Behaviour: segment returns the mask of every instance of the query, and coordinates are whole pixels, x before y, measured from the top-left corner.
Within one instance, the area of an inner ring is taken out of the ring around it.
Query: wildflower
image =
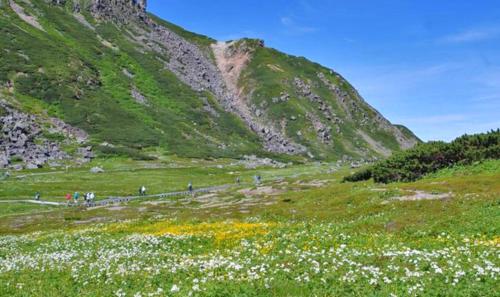
[[[175,284],[174,284],[171,289],[170,292],[175,293],[176,293],[180,291],[180,288]]]

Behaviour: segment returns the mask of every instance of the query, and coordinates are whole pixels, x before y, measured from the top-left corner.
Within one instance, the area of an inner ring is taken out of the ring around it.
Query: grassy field
[[[189,197],[141,201],[95,209],[57,208],[23,205],[0,205],[0,296],[460,296],[498,296],[498,281],[500,270],[500,161],[492,161],[441,171],[418,182],[383,185],[370,182],[341,184],[342,177],[351,170],[328,164],[308,164],[281,169],[263,168],[248,170],[231,160],[199,161],[180,159],[152,163],[112,159],[100,162],[107,172],[93,176],[85,168],[60,174],[52,172],[20,172],[1,183],[1,199],[20,199],[36,188],[48,193],[56,193],[79,185],[115,194],[134,193],[139,184],[146,183],[155,192],[182,189],[190,178],[199,186],[232,183],[240,175],[244,183],[223,191]],[[259,187],[249,183],[254,174],[262,174],[264,182]],[[420,198],[412,200],[416,192]]]

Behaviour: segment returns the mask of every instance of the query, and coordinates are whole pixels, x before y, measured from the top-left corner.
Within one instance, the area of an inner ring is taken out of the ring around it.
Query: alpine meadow
[[[249,38],[221,41],[189,31],[154,14],[145,0],[0,0],[0,296],[101,296],[106,297],[191,296],[500,296],[500,127],[458,137],[451,142],[422,140],[404,125],[392,123],[364,99],[342,75],[307,58],[290,55],[269,46],[264,39]]]

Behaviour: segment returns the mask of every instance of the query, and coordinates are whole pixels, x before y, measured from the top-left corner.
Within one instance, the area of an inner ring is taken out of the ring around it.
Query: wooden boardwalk
[[[203,193],[207,193],[211,192],[224,190],[229,188],[234,185],[227,184],[229,185],[216,186],[196,189],[191,192],[187,191],[183,191],[163,193],[151,195],[135,196],[125,196],[109,197],[105,199],[96,201],[90,203],[86,203],[85,201],[77,205],[73,203],[61,202],[55,202],[39,200],[0,200],[0,203],[26,203],[43,205],[60,206],[84,206],[92,208],[95,207],[100,207],[109,205],[126,203],[137,200],[158,198],[159,199],[165,198],[186,196]]]

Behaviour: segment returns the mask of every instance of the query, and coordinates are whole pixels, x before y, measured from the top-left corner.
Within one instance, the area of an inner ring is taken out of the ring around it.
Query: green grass
[[[334,173],[325,173],[332,166],[309,164],[282,169],[262,168],[257,171],[233,168],[231,160],[210,161],[170,158],[162,161],[179,168],[143,169],[147,165],[158,165],[158,163],[111,159],[102,162],[108,173],[98,177],[111,189],[147,179],[154,185],[170,187],[169,180],[184,181],[186,174],[195,177],[197,183],[220,184],[231,181],[234,176],[228,173],[239,171],[245,182],[256,172],[264,176],[264,188],[270,187],[281,192],[244,195],[240,190],[259,190],[247,184],[216,194],[207,200],[177,198],[157,204],[148,204],[155,201],[137,201],[117,208],[67,209],[18,209],[13,206],[0,216],[0,269],[0,294],[11,296],[80,296],[141,295],[256,296],[390,296],[493,296],[498,281],[500,226],[500,173],[497,160],[450,171],[445,170],[414,183],[375,184],[371,182],[347,183],[339,182],[349,169],[341,169]],[[408,195],[417,190],[433,193],[452,193],[452,197],[444,200],[392,201],[392,197]],[[101,182],[80,170],[56,177],[69,183],[84,182],[101,188]],[[40,187],[50,188],[56,175],[41,175],[24,180],[38,179]],[[14,177],[1,184],[2,188],[19,183]],[[221,203],[211,208],[211,203]]]
[[[195,187],[204,187],[234,183],[237,176],[241,177],[243,182],[251,182],[254,175],[258,173],[265,178],[273,178],[282,174],[286,176],[306,173],[312,170],[320,170],[325,167],[311,167],[304,165],[297,165],[287,169],[278,170],[274,169],[256,170],[246,170],[238,165],[226,164],[220,161],[192,161],[196,163],[184,162],[181,158],[181,163],[164,160],[160,160],[153,162],[127,161],[121,158],[99,159],[81,168],[74,169],[36,170],[19,173],[12,173],[11,177],[0,182],[0,200],[23,199],[31,198],[36,191],[41,192],[44,200],[62,202],[66,193],[81,192],[96,192],[99,199],[116,196],[136,195],[138,188],[143,185],[147,186],[149,193],[161,193],[185,190],[189,181],[193,182]],[[98,166],[104,169],[105,173],[97,174],[90,173],[89,168]]]

